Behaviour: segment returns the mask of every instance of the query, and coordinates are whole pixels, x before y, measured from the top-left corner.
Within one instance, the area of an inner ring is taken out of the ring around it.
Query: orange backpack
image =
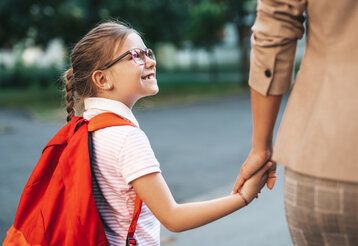
[[[98,212],[92,192],[92,185],[96,185],[96,179],[91,175],[90,151],[92,139],[90,133],[96,130],[111,126],[126,125],[135,126],[131,122],[113,113],[104,113],[94,117],[89,121],[76,116],[61,129],[57,133],[44,148],[42,155],[23,190],[13,224],[7,234],[2,246],[55,245],[77,245],[82,246],[91,245],[96,246],[107,245],[104,227]],[[137,195],[135,203],[135,209],[127,237],[127,245],[136,245],[134,234],[141,209],[142,202]]]

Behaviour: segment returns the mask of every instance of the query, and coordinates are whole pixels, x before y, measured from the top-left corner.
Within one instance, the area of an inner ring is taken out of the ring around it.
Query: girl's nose
[[[145,67],[147,68],[151,68],[156,66],[156,61],[153,59],[152,59],[147,56],[146,55],[145,63]]]

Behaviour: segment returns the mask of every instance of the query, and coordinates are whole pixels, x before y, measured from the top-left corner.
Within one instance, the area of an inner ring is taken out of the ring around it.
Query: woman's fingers
[[[235,184],[233,188],[232,194],[234,194],[238,192],[242,187],[244,185],[245,181],[249,179],[256,171],[251,168],[246,161],[241,168],[240,172],[236,180]]]
[[[276,182],[276,178],[268,178],[267,183],[267,188],[271,190],[272,190]]]
[[[241,168],[240,173],[237,178],[234,186],[233,189],[232,194],[237,193],[237,191],[241,189],[245,182],[258,172],[265,164],[267,161],[269,157],[265,151],[264,155],[261,154],[263,153],[255,153],[251,151]]]
[[[276,176],[271,176],[273,177],[269,177],[266,184],[267,184],[267,188],[271,190],[272,190],[276,182]]]
[[[272,161],[268,161],[259,171],[258,173],[262,176],[273,166],[273,162]]]
[[[273,166],[269,169],[269,173],[267,182],[266,185],[267,183],[267,188],[271,190],[272,190],[276,182],[276,163],[273,163]]]
[[[232,194],[236,194],[240,189],[244,183],[245,181],[244,177],[243,179],[241,172],[239,175],[240,176],[238,176],[233,188],[232,193]]]

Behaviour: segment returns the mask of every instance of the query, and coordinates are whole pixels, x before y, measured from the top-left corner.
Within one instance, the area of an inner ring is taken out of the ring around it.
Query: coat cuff
[[[290,88],[292,80],[292,74],[295,54],[296,46],[296,41],[279,47],[253,47],[251,51],[250,58],[249,86],[263,95],[281,95],[287,92]]]

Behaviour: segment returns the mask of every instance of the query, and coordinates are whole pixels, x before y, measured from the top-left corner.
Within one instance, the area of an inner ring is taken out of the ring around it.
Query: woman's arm
[[[253,89],[250,90],[251,96],[251,102],[253,122],[252,145],[252,150],[256,153],[264,152],[268,152],[271,154],[273,138],[273,132],[276,120],[279,110],[282,97],[281,95],[277,96],[272,95],[264,96],[259,93]]]
[[[275,96],[271,95],[267,96],[262,95],[253,89],[251,89],[251,102],[253,122],[252,147],[248,156],[241,168],[241,170],[233,189],[233,193],[237,192],[248,178],[249,178],[258,170],[270,159],[272,152],[273,131],[274,129],[276,119],[278,114],[282,96]],[[270,171],[270,176],[268,184],[268,188],[272,189],[275,182],[275,174],[276,166],[275,163]]]
[[[133,181],[132,184],[136,193],[148,207],[161,223],[170,231],[179,232],[198,227],[206,224],[223,217],[245,206],[245,203],[239,194],[230,195],[220,198],[207,201],[179,204],[175,201],[164,179],[160,173],[153,173],[141,177]],[[242,190],[244,197],[250,202],[262,188],[266,182],[267,176],[266,172],[270,166],[266,165],[249,180],[245,184]]]
[[[297,40],[303,37],[304,31],[304,11],[306,10],[307,0],[258,0],[256,20],[252,28],[250,66],[249,84],[251,88],[251,97],[253,117],[253,131],[252,148],[242,167],[241,172],[233,189],[234,194],[239,189],[245,181],[250,176],[271,158],[273,131],[282,95],[288,91],[291,83]],[[269,189],[273,187],[275,179],[274,175],[275,165],[274,163],[268,185]]]

